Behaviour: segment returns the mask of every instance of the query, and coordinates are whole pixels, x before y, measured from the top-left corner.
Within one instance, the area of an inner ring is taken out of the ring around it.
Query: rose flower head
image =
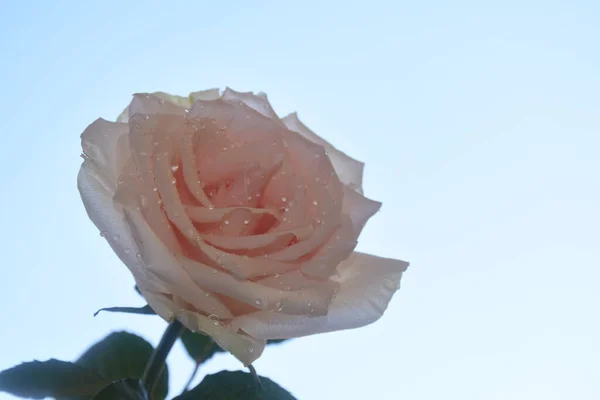
[[[268,339],[283,339],[364,326],[380,318],[396,290],[408,263],[353,251],[360,233],[368,219],[379,210],[381,204],[362,195],[363,164],[340,151],[306,127],[294,113],[279,119],[265,95],[213,89],[180,97],[163,93],[135,94],[130,104],[116,122],[97,119],[82,133],[83,161],[78,177],[78,187],[88,215],[133,275],[139,289],[152,309],[167,321],[178,320],[190,330],[204,332],[248,366],[260,356]]]

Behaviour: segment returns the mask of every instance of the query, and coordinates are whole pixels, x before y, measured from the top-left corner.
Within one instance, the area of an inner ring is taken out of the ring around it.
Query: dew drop
[[[158,188],[157,187],[153,187],[152,191],[153,190],[155,192],[159,191],[158,190]]]
[[[224,224],[227,225],[229,224],[229,220],[224,220]]]
[[[247,225],[251,222],[247,219],[244,220],[244,225]]]
[[[146,114],[145,113],[144,118],[145,120],[149,120],[150,118],[150,116]]]
[[[107,232],[105,231],[100,231],[100,235],[101,237],[105,237],[105,236]]]
[[[171,184],[176,184],[176,182],[177,182],[175,178],[172,178],[171,182],[173,183]]]
[[[113,238],[113,240],[118,241],[120,238],[120,236],[118,235],[114,235]]]
[[[142,258],[142,254],[140,253],[136,253],[136,258],[141,259]]]
[[[248,350],[248,352],[252,354],[254,352],[254,348],[253,347],[249,347]]]
[[[282,311],[283,307],[283,305],[281,301],[280,301],[276,303],[276,306],[275,311],[278,312]]]
[[[175,172],[179,169],[179,165],[172,165],[171,168],[172,171]]]
[[[154,146],[158,146],[159,144],[159,142],[158,141],[154,141],[153,144]]]
[[[317,206],[318,205],[318,201],[315,200],[311,203],[315,206]]]
[[[209,205],[208,208],[208,209],[213,210],[214,208],[214,206],[213,205]]]
[[[139,156],[141,157],[145,157],[149,155],[147,154],[149,153],[143,151],[139,152]]]
[[[284,202],[288,201],[287,200],[287,197],[283,196],[282,198],[281,196],[281,201]]]
[[[129,254],[131,253],[131,249],[127,248],[125,248],[124,251],[125,254]]]
[[[255,303],[257,306],[261,306],[262,305],[262,301],[261,299],[257,299],[256,298]]]

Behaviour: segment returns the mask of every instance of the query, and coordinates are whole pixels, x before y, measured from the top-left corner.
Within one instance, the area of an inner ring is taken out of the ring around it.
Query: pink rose
[[[214,89],[190,94],[187,98],[160,93],[136,95],[116,123],[98,119],[81,134],[84,159],[78,178],[78,186],[88,215],[132,273],[139,288],[150,306],[165,320],[177,319],[191,330],[204,332],[247,365],[259,357],[267,339],[289,338],[358,327],[374,322],[382,315],[399,284],[406,262],[354,252],[358,237],[367,220],[380,209],[381,204],[362,196],[362,163],[347,156],[303,125],[295,114],[280,119],[272,109],[265,95]]]

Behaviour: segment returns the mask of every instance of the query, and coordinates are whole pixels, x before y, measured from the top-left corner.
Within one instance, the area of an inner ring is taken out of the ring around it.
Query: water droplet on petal
[[[224,224],[227,225],[229,224],[229,220],[224,220]]]
[[[208,209],[213,210],[214,208],[214,206],[213,205],[209,205],[208,208]]]
[[[248,352],[252,354],[254,352],[254,348],[253,347],[249,347],[248,350]]]
[[[261,299],[257,299],[256,298],[255,303],[257,306],[261,306],[262,305],[262,301]]]
[[[281,201],[284,202],[288,201],[287,200],[287,199],[284,195],[282,198],[281,196]]]
[[[176,182],[177,182],[175,178],[172,178],[171,182],[173,183],[171,184],[176,184]]]
[[[154,141],[153,144],[154,146],[158,146],[159,144],[159,142],[158,141]]]
[[[251,222],[250,221],[246,219],[245,221],[244,219],[244,224],[247,225]]]
[[[171,168],[172,171],[175,172],[179,169],[179,165],[172,165]]]
[[[131,249],[127,248],[125,248],[124,251],[125,254],[129,254],[131,253]]]
[[[149,153],[143,151],[139,152],[139,156],[141,157],[145,157],[149,155],[147,154]]]
[[[318,201],[315,200],[311,203],[315,206],[317,206],[318,205]]]
[[[159,191],[158,190],[158,188],[157,187],[153,187],[152,191],[153,190],[155,192]]]
[[[150,118],[150,116],[146,114],[145,113],[144,118],[145,120],[149,120]]]
[[[113,240],[118,241],[120,239],[120,235],[114,235],[113,238]]]
[[[275,311],[278,312],[282,311],[283,307],[283,305],[281,301],[277,302],[275,306],[276,306]]]
[[[141,259],[142,258],[142,254],[140,253],[136,253],[136,258]]]

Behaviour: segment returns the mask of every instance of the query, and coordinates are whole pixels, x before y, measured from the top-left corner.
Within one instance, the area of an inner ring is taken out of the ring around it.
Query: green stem
[[[158,345],[151,356],[146,366],[142,379],[147,386],[149,395],[151,395],[164,370],[166,359],[175,342],[180,336],[184,332],[185,328],[180,322],[176,321],[168,325]]]

